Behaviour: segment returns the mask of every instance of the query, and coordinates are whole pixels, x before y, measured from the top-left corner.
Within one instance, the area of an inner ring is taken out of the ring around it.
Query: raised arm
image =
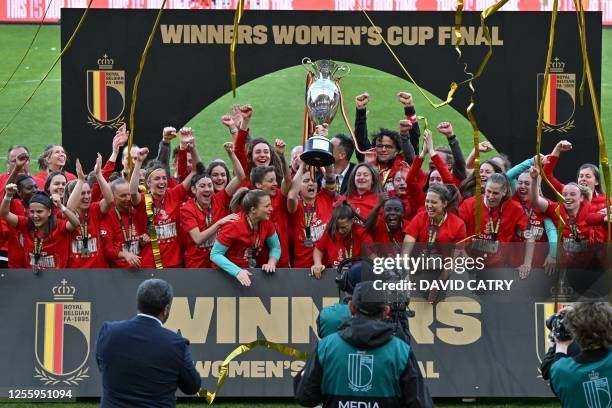
[[[291,172],[288,164],[284,156],[286,148],[286,145],[284,141],[280,139],[275,139],[275,150],[281,162],[283,172],[283,176],[280,189],[282,195],[286,197],[291,187],[292,181],[290,177]]]
[[[245,105],[240,107],[240,113],[242,118],[237,135],[236,136],[234,144],[234,150],[239,160],[245,171],[245,173],[249,171],[247,157],[247,152],[246,145],[249,135],[249,125],[251,118],[253,114],[253,108],[249,105]]]
[[[221,121],[224,126],[226,126],[234,143],[236,139],[239,128],[242,122],[242,116],[240,110],[240,106],[235,103],[232,107],[231,113],[226,114],[221,117]],[[247,139],[248,142],[248,136]]]
[[[5,186],[5,193],[1,204],[0,205],[0,217],[6,221],[9,226],[13,228],[17,227],[18,223],[18,216],[10,212],[10,203],[17,191],[17,187],[15,183],[10,183]]]
[[[106,214],[110,209],[114,201],[114,196],[111,190],[109,183],[105,179],[102,173],[102,157],[100,153],[97,153],[97,157],[96,164],[94,170],[96,177],[97,182],[100,186],[103,198],[100,202],[100,209],[102,214]]]
[[[384,194],[379,195],[379,199],[368,216],[366,221],[364,227],[368,232],[374,232],[377,226],[381,207],[383,206],[386,199],[388,195],[387,193],[382,193]]]
[[[451,122],[441,122],[437,127],[438,131],[443,134],[446,138],[452,153],[454,161],[452,171],[453,175],[460,181],[464,180],[467,176],[466,163],[460,144],[455,134]]]
[[[372,146],[368,137],[367,122],[367,112],[366,108],[369,101],[369,94],[366,92],[355,97],[356,103],[355,127],[354,131],[356,140],[358,144],[357,148],[361,150],[369,150]],[[364,162],[364,157],[360,152],[355,151],[356,157],[359,162]]]
[[[232,163],[234,176],[232,178],[226,185],[225,190],[228,196],[233,196],[242,183],[246,177],[244,169],[237,156],[234,151],[234,144],[231,142],[224,143],[224,147]]]
[[[61,197],[57,194],[53,194],[51,197],[53,204],[60,209],[64,216],[67,220],[66,229],[67,231],[72,232],[77,229],[80,225],[80,221],[76,214],[68,208],[61,203]],[[76,187],[70,196],[75,195]],[[78,197],[80,197],[80,192],[78,192]]]
[[[30,159],[28,154],[27,153],[23,153],[21,154],[15,158],[15,166],[9,175],[8,179],[7,179],[5,184],[8,184],[15,183],[17,177],[22,170],[25,165],[29,160]]]
[[[547,158],[543,166],[544,173],[556,190],[560,191],[565,187],[562,183],[556,179],[553,173],[561,153],[569,151],[573,148],[572,144],[566,140],[559,141],[551,153]]]
[[[71,211],[75,211],[78,209],[81,198],[82,187],[86,180],[86,176],[83,171],[82,166],[79,159],[77,157],[76,164],[76,171],[78,179],[75,186],[66,203],[66,205]]]
[[[186,127],[179,130],[180,137],[180,143],[183,148],[191,154],[192,164],[192,168],[190,173],[180,181],[186,191],[188,191],[191,187],[191,181],[192,177],[196,174],[196,164],[200,162],[200,158],[199,153],[195,145],[195,139],[192,128]]]
[[[549,203],[541,194],[541,179],[539,175],[537,167],[530,167],[530,175],[532,180],[531,199],[533,205],[536,205],[540,212],[545,212],[548,208]]]
[[[413,126],[411,121],[407,119],[403,119],[399,121],[399,129],[401,146],[405,161],[409,164],[412,164],[416,155],[414,148],[411,142],[410,136],[410,132]]]
[[[417,118],[416,111],[414,105],[413,99],[411,94],[406,92],[400,92],[397,94],[399,102],[404,105],[404,114],[406,120],[410,121],[411,125],[409,132],[409,137],[412,148],[415,153],[419,151],[420,127]]]
[[[466,168],[470,170],[474,169],[475,151],[472,147],[472,149],[466,160]],[[486,141],[484,141],[479,143],[479,151],[480,153],[484,153],[489,152],[493,150],[493,147],[490,142]]]
[[[149,149],[145,147],[146,148],[140,148],[136,157],[134,161],[134,166],[130,180],[130,192],[132,204],[134,206],[138,206],[141,200],[141,196],[139,191],[140,171],[141,167],[149,152]]]
[[[306,170],[306,165],[302,160],[298,169],[294,176],[292,181],[291,186],[287,194],[287,209],[290,214],[294,214],[297,209],[298,205],[298,200],[302,179],[303,175]]]
[[[156,160],[162,164],[166,170],[167,174],[170,175],[170,157],[171,143],[172,139],[176,138],[177,134],[175,127],[164,127],[162,134],[162,139],[159,144],[158,148],[158,152]]]

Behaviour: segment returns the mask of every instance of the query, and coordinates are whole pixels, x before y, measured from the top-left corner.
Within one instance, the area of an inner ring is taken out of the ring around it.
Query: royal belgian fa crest
[[[574,127],[574,120],[576,92],[576,82],[575,73],[565,73],[565,63],[556,57],[551,63],[550,68],[549,82],[547,87],[544,92],[543,123],[543,128],[544,132],[561,132],[566,133]],[[537,82],[538,90],[538,110],[542,95],[542,88],[544,80],[544,73],[539,73]]]
[[[374,356],[360,352],[361,353],[352,353],[348,354],[348,382],[349,388],[353,391],[358,391],[365,392],[369,391],[372,387],[374,364]]]
[[[124,119],[123,113],[125,108],[125,71],[121,70],[113,70],[114,60],[106,55],[97,60],[99,70],[87,70],[87,91],[88,123],[98,130],[106,127],[115,129],[119,128]]]
[[[91,302],[74,302],[75,287],[69,286],[67,281],[63,279],[58,286],[52,288],[54,302],[36,302],[35,350],[36,363],[34,376],[47,385],[65,384],[75,386],[81,381],[89,377],[87,363],[89,355],[90,345]]]
[[[612,396],[607,377],[600,377],[599,372],[592,370],[589,374],[589,381],[583,382],[583,389],[584,395],[588,408],[607,408],[612,407]]]

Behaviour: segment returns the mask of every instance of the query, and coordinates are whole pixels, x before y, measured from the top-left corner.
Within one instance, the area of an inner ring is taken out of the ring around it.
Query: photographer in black
[[[612,307],[606,302],[584,302],[576,305],[574,310],[567,311],[562,323],[569,331],[573,340],[556,340],[556,353],[564,355],[552,364],[550,371],[550,384],[553,391],[559,398],[564,408],[586,407],[597,408],[612,407],[612,394],[609,386],[612,381]],[[582,351],[574,357],[567,356],[568,348],[572,341],[577,342]]]
[[[550,369],[553,363],[561,358],[577,356],[581,350],[579,345],[574,341],[572,341],[571,335],[567,329],[563,324],[563,320],[567,312],[574,309],[570,306],[569,306],[562,309],[548,318],[546,322],[546,326],[550,332],[549,339],[549,348],[545,356],[542,360],[540,367],[542,378],[546,381],[550,381]],[[570,342],[565,353],[557,353],[557,342],[565,342],[569,340]]]
[[[385,293],[374,288],[373,282],[366,281],[358,284],[349,305],[353,317],[346,322],[338,332],[326,336],[317,343],[303,370],[294,378],[294,388],[296,399],[301,405],[312,407],[322,403],[324,407],[353,406],[368,404],[382,408],[387,407],[408,407],[417,408],[434,407],[433,402],[421,375],[414,353],[409,345],[394,335],[392,325],[385,321],[391,311],[385,300]]]
[[[354,288],[361,280],[361,262],[358,262],[361,258],[352,257],[345,260],[340,263],[337,268],[338,275],[335,280],[339,291],[340,302],[326,307],[321,310],[317,319],[317,331],[319,338],[323,338],[338,331],[345,321],[351,318],[351,314],[349,304],[352,298]],[[341,297],[344,292],[345,296]]]

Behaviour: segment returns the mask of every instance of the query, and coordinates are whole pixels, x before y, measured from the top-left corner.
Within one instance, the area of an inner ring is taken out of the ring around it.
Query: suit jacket
[[[351,173],[356,165],[355,163],[349,162],[348,167],[348,169],[344,178],[340,186],[336,186],[338,194],[345,195],[348,187],[350,177],[349,177]],[[316,175],[317,182],[319,189],[321,188],[323,180],[323,174],[319,171],[317,169],[317,177]]]
[[[100,406],[104,408],[117,407],[175,407],[175,394],[178,387],[184,394],[196,394],[201,385],[201,378],[194,365],[189,348],[188,340],[163,327],[154,319],[143,316],[137,316],[130,320],[103,323],[99,334],[96,347],[96,357],[102,376],[103,393]]]

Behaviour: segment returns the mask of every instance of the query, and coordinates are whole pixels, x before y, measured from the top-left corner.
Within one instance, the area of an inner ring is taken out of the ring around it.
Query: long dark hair
[[[50,195],[50,191],[49,191],[52,179],[56,176],[58,175],[62,175],[66,180],[66,184],[68,184],[68,180],[66,174],[62,171],[52,171],[48,173],[47,178],[45,182],[44,188],[44,192],[49,195]]]
[[[475,189],[480,183],[480,174],[476,174],[474,170],[466,179],[462,181],[459,190],[463,198],[467,198],[471,197],[475,195]],[[495,173],[503,173],[503,171],[498,164],[491,160],[487,160],[480,165],[488,164],[493,168]]]
[[[357,193],[357,189],[355,179],[357,171],[362,167],[365,167],[369,169],[372,175],[372,184],[371,191],[377,194],[381,193],[382,189],[380,183],[380,177],[378,172],[371,164],[366,162],[363,162],[356,165],[351,172],[349,177],[349,181],[346,193],[347,197],[353,195],[351,194]]]
[[[430,185],[427,192],[431,192],[438,195],[442,201],[446,202],[446,211],[451,210],[456,210],[458,205],[458,196],[459,194],[457,189],[454,185],[450,184],[434,184]]]
[[[331,238],[335,240],[335,235],[337,228],[337,221],[340,219],[345,219],[352,220],[356,215],[356,213],[352,206],[344,199],[339,205],[335,207],[332,213],[331,219],[327,225],[326,231]]]
[[[270,154],[271,160],[270,164],[274,169],[277,179],[277,184],[281,185],[284,173],[283,170],[283,166],[280,158],[273,147],[266,139],[262,138],[254,138],[248,143],[247,148],[247,163],[250,171],[256,167],[257,167],[253,161],[253,150],[256,145],[262,143],[266,144],[270,150]],[[229,182],[229,176],[228,179]]]

